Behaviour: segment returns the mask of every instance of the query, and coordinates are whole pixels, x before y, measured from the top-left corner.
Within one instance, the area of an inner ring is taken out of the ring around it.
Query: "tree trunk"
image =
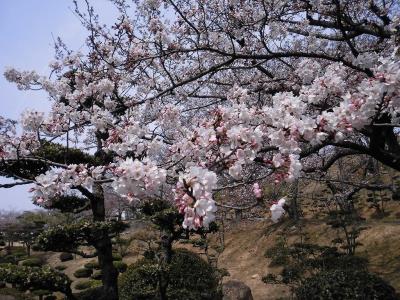
[[[118,300],[118,272],[113,264],[112,250],[112,246],[111,239],[108,234],[107,229],[101,233],[103,234],[96,241],[94,246],[98,254],[99,263],[101,267],[102,272],[103,294],[103,300]],[[105,221],[105,210],[103,189],[101,184],[94,184],[93,189],[94,199],[91,199],[91,207],[93,215],[93,221],[98,222]]]
[[[113,265],[112,248],[111,240],[108,236],[107,232],[104,232],[103,236],[97,243],[95,247],[98,253],[98,257],[102,272],[103,293],[104,297],[103,299],[112,300],[118,300],[118,283],[117,285],[118,272]]]
[[[296,179],[292,186],[291,196],[290,203],[289,212],[289,217],[293,220],[297,222],[300,218],[300,215],[301,213],[298,201],[298,189],[299,181],[300,180]]]
[[[169,280],[167,274],[165,270],[171,262],[172,256],[172,249],[173,237],[170,233],[166,232],[163,232],[161,238],[161,244],[160,242],[161,250],[161,256],[160,267],[158,277],[159,275],[159,286],[160,300],[166,300],[168,299],[166,294],[167,292],[168,282]]]

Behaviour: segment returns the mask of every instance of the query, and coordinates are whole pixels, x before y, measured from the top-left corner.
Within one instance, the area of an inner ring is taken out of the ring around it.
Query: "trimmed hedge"
[[[102,285],[102,282],[99,280],[92,280],[94,279],[90,280],[79,282],[75,285],[75,289],[80,290],[84,290],[86,289],[98,287]]]
[[[86,268],[89,269],[96,269],[96,270],[100,269],[100,266],[98,262],[96,261],[91,261],[87,263],[83,266]]]
[[[42,290],[59,291],[67,295],[71,293],[70,285],[71,283],[70,279],[64,274],[48,267],[48,266],[40,268],[38,267],[29,267],[17,265],[12,265],[10,264],[1,268],[0,269],[0,281],[8,283],[17,286],[21,291],[25,291],[29,289],[38,290]]]
[[[73,255],[70,253],[64,252],[60,254],[59,258],[61,262],[70,261],[68,260],[73,260]]]
[[[27,259],[21,262],[22,266],[33,267],[38,267],[42,266],[42,260],[38,258],[32,257],[34,258]]]
[[[96,287],[94,288],[90,288],[81,292],[74,294],[75,298],[78,300],[95,300],[93,299],[100,300],[108,300],[106,299],[105,299],[102,287]]]
[[[56,268],[55,269],[59,271],[62,271],[66,269],[68,267],[64,265],[58,265],[54,267]]]
[[[298,300],[354,300],[377,299],[394,300],[398,299],[395,293],[395,289],[382,279],[375,275],[365,271],[353,270],[342,270],[338,269],[321,272],[309,278],[299,287],[295,291]]]
[[[181,300],[211,300],[218,299],[217,294],[218,281],[213,268],[198,255],[184,249],[176,249],[172,256],[171,262],[166,268],[163,276],[168,278],[168,285],[166,288],[166,295],[168,299]],[[126,272],[120,276],[119,284],[120,300],[147,299],[158,299],[159,282],[158,281],[160,269],[156,261],[148,259],[143,259],[129,266]]]
[[[91,276],[93,272],[93,270],[92,269],[82,268],[81,269],[77,269],[73,274],[76,278],[86,278]]]

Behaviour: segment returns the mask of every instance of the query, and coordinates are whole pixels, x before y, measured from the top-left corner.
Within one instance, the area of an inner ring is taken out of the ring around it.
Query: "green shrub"
[[[121,255],[117,253],[113,253],[112,255],[113,259],[113,261],[121,261],[122,260],[122,256]]]
[[[72,274],[77,278],[86,278],[91,276],[93,272],[93,270],[92,269],[80,268],[82,269],[78,269]]]
[[[12,254],[13,255],[19,259],[21,260],[26,258],[28,257],[26,253],[24,252],[19,251]]]
[[[128,266],[127,265],[127,264],[121,261],[114,261],[113,264],[116,269],[117,269],[119,273],[122,273],[126,271]]]
[[[18,287],[21,291],[25,291],[29,289],[34,290],[42,290],[59,291],[67,295],[71,292],[70,287],[71,282],[68,277],[64,274],[60,272],[56,271],[52,269],[47,266],[41,268],[39,267],[30,267],[10,264],[1,268],[0,269],[0,280],[7,283]]]
[[[68,266],[62,265],[59,265],[55,266],[55,269],[61,271],[65,270],[67,267]]]
[[[84,265],[85,268],[90,269],[98,269],[96,270],[100,269],[100,266],[98,262],[96,261],[92,261],[87,263]]]
[[[18,259],[14,256],[12,255],[8,255],[1,258],[1,263],[10,264],[16,264],[18,263]]]
[[[98,271],[94,271],[94,272],[91,276],[91,278],[97,280],[101,280],[102,278],[102,271],[100,270]]]
[[[0,289],[2,289],[6,287],[6,283],[2,281],[0,283]]]
[[[36,296],[45,296],[51,294],[52,292],[48,290],[40,289],[38,290],[36,290],[32,291],[32,294]]]
[[[49,295],[45,297],[44,300],[57,300],[57,297],[53,295]]]
[[[5,246],[6,244],[4,240],[0,240],[0,246]]]
[[[86,289],[98,287],[102,285],[101,281],[99,280],[88,280],[86,281],[79,282],[75,285],[75,289],[80,290],[84,290]]]
[[[40,267],[42,264],[42,260],[38,258],[33,258],[35,257],[28,259],[27,259],[21,262],[22,266],[33,267]]]
[[[93,299],[100,300],[108,300],[106,299],[105,299],[102,287],[96,287],[94,288],[90,288],[81,292],[74,294],[75,298],[78,300],[95,300]]]
[[[68,261],[73,259],[73,255],[71,253],[63,252],[65,253],[61,253],[59,257],[61,262],[63,262]]]
[[[394,288],[392,287],[382,279],[372,274],[365,271],[351,270],[350,269],[344,270],[337,269],[321,272],[309,278],[299,287],[295,291],[298,300],[351,300],[378,299],[393,300],[397,299]]]
[[[174,251],[171,262],[167,267],[163,276],[167,277],[169,283],[166,289],[167,298],[177,300],[196,300],[217,299],[217,280],[215,274],[214,269],[196,254],[184,249],[179,249]],[[158,264],[153,260],[143,259],[128,267],[125,273],[120,276],[119,287],[121,300],[146,299],[159,299],[158,288],[159,284],[158,281],[160,269]]]

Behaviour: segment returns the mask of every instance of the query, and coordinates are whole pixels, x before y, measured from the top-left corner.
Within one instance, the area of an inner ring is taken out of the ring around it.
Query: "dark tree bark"
[[[168,278],[167,273],[165,270],[168,266],[168,264],[170,264],[172,257],[172,244],[174,240],[174,235],[166,231],[163,231],[162,233],[160,245],[161,247],[160,268],[159,273],[159,292],[160,300],[166,300],[168,299],[166,294],[168,285]]]
[[[103,295],[103,299],[112,300],[118,300],[118,272],[113,264],[112,250],[112,246],[111,239],[108,233],[105,229],[98,238],[94,244],[94,246],[98,254],[98,258],[100,266],[102,271]],[[102,186],[99,184],[95,184],[93,188],[93,194],[94,196],[91,200],[91,207],[93,215],[93,222],[105,221],[105,214],[104,195]]]

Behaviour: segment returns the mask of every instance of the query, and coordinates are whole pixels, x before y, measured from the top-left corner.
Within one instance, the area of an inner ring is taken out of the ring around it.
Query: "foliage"
[[[93,270],[91,269],[83,268],[79,268],[81,269],[77,269],[73,274],[76,278],[86,278],[91,276],[93,272]]]
[[[298,300],[352,300],[377,299],[394,300],[399,298],[395,294],[394,288],[380,278],[365,271],[346,269],[334,269],[321,272],[307,279],[300,287],[294,290]]]
[[[86,210],[90,208],[89,204],[89,200],[87,198],[81,197],[74,195],[60,195],[53,197],[51,200],[51,204],[46,208],[51,209],[56,209],[64,213],[72,213],[75,211],[79,211],[86,207]]]
[[[329,218],[327,224],[336,229],[341,229],[343,233],[343,238],[336,239],[332,241],[337,244],[349,254],[355,254],[356,248],[361,245],[357,240],[361,232],[366,229],[362,224],[362,220],[354,209],[342,208],[341,209],[330,211],[328,215]]]
[[[119,235],[115,237],[112,242],[116,247],[118,251],[122,258],[123,257],[127,255],[129,247],[131,243],[134,239],[134,237],[130,237],[124,238],[120,236],[122,235]]]
[[[43,268],[35,267],[19,266],[9,264],[11,265],[0,267],[0,281],[2,281],[18,286],[19,289],[24,290],[32,289],[36,290],[43,289],[41,290],[59,291],[65,294],[70,294],[70,286],[71,282],[69,278],[64,274],[48,267],[41,267]]]
[[[92,300],[96,299],[97,300],[108,300],[106,295],[104,295],[104,291],[103,291],[102,287],[96,287],[94,288],[90,288],[81,292],[74,294],[75,298],[78,300]]]
[[[36,257],[31,258],[27,259],[21,262],[22,266],[33,267],[38,267],[42,265],[43,263],[41,259]]]
[[[113,253],[112,256],[113,261],[121,261],[122,260],[122,256],[118,253]]]
[[[168,281],[166,289],[166,294],[169,299],[183,300],[208,299],[216,299],[218,282],[213,268],[209,265],[197,255],[184,249],[178,249],[173,252],[172,261],[164,271]],[[128,267],[125,273],[121,275],[119,284],[120,288],[120,296],[121,300],[146,299],[151,299],[156,298],[159,292],[160,284],[158,280],[161,272],[159,265],[155,260],[143,259]]]
[[[84,263],[84,268],[89,269],[99,269],[100,267],[99,263],[96,261],[91,261],[89,262],[85,264]]]
[[[37,239],[37,242],[43,251],[75,251],[80,245],[84,245],[87,243],[92,243],[95,241],[105,232],[109,234],[118,233],[124,230],[127,226],[125,223],[116,221],[92,222],[88,221],[82,221],[74,223],[55,226],[48,229],[40,234]]]
[[[127,264],[121,261],[114,261],[113,264],[116,269],[117,269],[119,273],[122,273],[126,271],[128,266],[127,265]]]
[[[308,277],[323,271],[339,269],[344,270],[348,269],[363,270],[367,270],[368,261],[364,258],[340,252],[336,247],[324,246],[302,242],[298,243],[288,244],[287,240],[283,238],[278,238],[276,245],[267,250],[265,256],[271,259],[271,266],[283,266],[282,270],[278,276],[274,274],[268,274],[261,279],[266,283],[281,283],[293,286],[301,285]]]
[[[64,265],[58,265],[54,267],[56,268],[55,269],[59,271],[62,271],[66,269],[68,267]]]
[[[75,285],[75,289],[80,290],[84,290],[86,289],[98,287],[102,285],[100,280],[88,280],[79,282]]]
[[[160,200],[161,199],[153,199],[155,200],[145,202],[141,205],[140,209],[143,214],[147,216],[152,216],[159,212],[160,212],[166,209],[170,208],[170,204],[168,202]]]

